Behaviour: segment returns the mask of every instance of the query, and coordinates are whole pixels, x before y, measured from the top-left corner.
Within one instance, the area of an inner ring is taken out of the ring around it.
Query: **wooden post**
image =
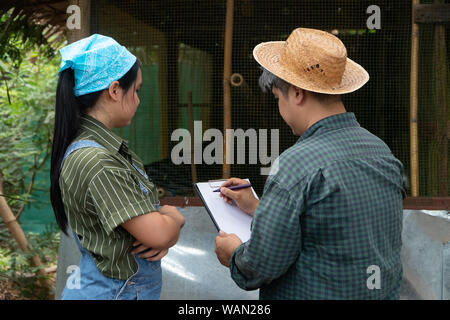
[[[161,50],[162,54],[160,56],[160,65],[158,73],[159,94],[160,108],[160,131],[159,129],[160,137],[160,159],[164,159],[170,157],[169,148],[169,142],[171,137],[169,129],[168,118],[168,64],[167,66],[168,60],[168,49],[167,42],[168,41],[164,40]]]
[[[233,142],[227,130],[227,129],[231,129],[231,90],[230,81],[232,65],[232,40],[233,22],[234,0],[227,0],[225,34],[224,49],[224,62],[223,85],[223,95],[224,109],[223,113],[224,117],[224,145],[223,160],[224,158],[222,175],[224,179],[230,178],[230,171],[231,155],[227,150],[226,145]]]
[[[410,167],[411,179],[411,195],[416,198],[419,194],[419,179],[418,156],[418,125],[417,121],[418,105],[418,88],[417,84],[418,76],[418,65],[419,43],[419,26],[414,21],[414,9],[415,5],[419,4],[421,0],[412,0],[412,24],[411,47],[411,59],[410,82],[410,161],[411,169]]]
[[[178,78],[178,58],[179,54],[178,43],[177,35],[174,29],[175,28],[171,28],[171,32],[167,34],[167,104],[167,113],[170,115],[171,121],[169,121],[167,126],[169,135],[168,150],[172,150],[175,144],[175,142],[170,139],[171,135],[177,128],[179,124],[179,119]]]
[[[436,124],[437,159],[438,183],[438,197],[444,197],[448,196],[448,148],[447,125],[447,83],[447,62],[446,41],[445,26],[442,24],[434,24],[434,63],[435,89]],[[435,4],[442,4],[442,0],[435,0]]]
[[[434,143],[435,148],[429,154],[432,161],[432,165],[436,165],[436,172],[432,178],[436,177],[439,180],[436,187],[438,196],[448,196],[448,152],[449,126],[447,118],[448,107],[447,98],[447,64],[446,41],[445,29],[444,24],[450,23],[450,4],[444,4],[442,0],[435,0],[433,4],[419,4],[420,1],[413,1],[413,30],[411,60],[411,173],[414,171],[415,164],[413,148],[417,148],[417,137],[415,139],[416,144],[413,144],[413,139],[417,134],[417,117],[413,117],[414,109],[417,116],[417,93],[415,95],[415,102],[412,92],[417,92],[417,79],[418,23],[434,24],[434,45],[433,66],[435,98],[433,103],[436,109],[434,125]],[[418,177],[415,184],[412,173],[411,182],[412,187],[418,184]],[[414,197],[418,195],[418,187],[412,189]],[[415,119],[415,135],[413,131],[413,119]],[[433,182],[432,189],[436,186]]]
[[[194,145],[195,141],[194,136],[194,125],[193,108],[192,97],[192,93],[190,90],[188,93],[188,109],[187,107],[188,115],[188,119],[189,125],[188,123],[191,139],[191,172],[192,182],[195,183],[199,180],[197,180],[197,175],[195,163],[194,159],[195,149]]]
[[[67,275],[67,267],[72,264],[77,264],[79,259],[79,252],[76,248],[73,237],[60,232],[60,241],[58,253],[58,269],[57,273],[56,294],[60,296],[60,292],[58,292],[58,286],[64,288]],[[69,0],[68,5],[76,5],[80,7],[80,14],[81,18],[79,30],[67,30],[66,35],[69,44],[91,35],[91,0]],[[74,249],[77,251],[70,251]]]
[[[68,43],[71,43],[86,37],[90,36],[90,11],[91,9],[90,4],[90,0],[70,0],[68,5],[77,5],[80,9],[80,14],[81,18],[80,25],[80,29],[67,30],[67,37]]]

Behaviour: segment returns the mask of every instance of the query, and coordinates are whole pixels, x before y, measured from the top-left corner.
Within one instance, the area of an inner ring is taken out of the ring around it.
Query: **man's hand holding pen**
[[[248,181],[242,179],[236,178],[231,178],[226,181],[220,186],[220,195],[226,202],[230,204],[234,201],[241,210],[252,216],[256,210],[259,203],[259,201],[254,195],[250,187],[237,190],[230,190],[229,187],[243,185],[247,185]]]

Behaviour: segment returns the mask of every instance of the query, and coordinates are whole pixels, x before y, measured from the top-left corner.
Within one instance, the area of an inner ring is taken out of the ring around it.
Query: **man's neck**
[[[304,126],[302,131],[300,135],[304,133],[309,128],[317,122],[328,117],[339,114],[346,113],[345,107],[342,101],[334,102],[332,104],[324,105],[317,104],[317,105],[310,109],[315,111],[310,113],[307,117],[306,122],[306,126]]]

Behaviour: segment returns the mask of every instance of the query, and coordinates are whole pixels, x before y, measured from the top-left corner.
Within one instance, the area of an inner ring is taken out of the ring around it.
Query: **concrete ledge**
[[[169,251],[167,262],[172,262],[163,267],[164,284],[161,299],[257,299],[257,292],[246,292],[237,287],[229,276],[229,271],[218,263],[214,253],[214,239],[217,233],[213,224],[203,207],[193,207],[179,208],[189,221],[183,230],[179,242],[179,248]],[[404,210],[402,237],[403,241],[402,256],[404,275],[400,295],[401,300],[434,299],[450,300],[450,216],[448,211]],[[68,276],[65,271],[69,265],[78,265],[80,254],[72,237],[61,234],[55,297],[59,300]],[[198,256],[192,256],[192,252],[203,254]],[[185,198],[182,203],[186,205]],[[205,277],[209,280],[203,281]]]
[[[417,295],[419,299],[430,300],[450,300],[450,216],[448,211],[404,210],[402,238],[403,242],[402,257],[404,273],[404,279]]]

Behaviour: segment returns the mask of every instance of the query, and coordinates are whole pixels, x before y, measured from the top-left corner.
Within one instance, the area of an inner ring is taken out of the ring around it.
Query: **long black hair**
[[[78,136],[80,128],[80,116],[85,113],[96,104],[103,90],[76,97],[74,91],[74,71],[70,68],[61,72],[58,81],[56,93],[55,116],[54,132],[52,148],[50,178],[51,182],[50,193],[50,197],[57,224],[62,231],[67,235],[67,228],[68,222],[61,196],[61,190],[59,184],[60,172],[60,168],[65,151],[72,141]],[[120,86],[124,91],[124,96],[134,82],[135,83],[140,65],[137,59],[135,63],[132,67],[122,78],[118,80]]]

